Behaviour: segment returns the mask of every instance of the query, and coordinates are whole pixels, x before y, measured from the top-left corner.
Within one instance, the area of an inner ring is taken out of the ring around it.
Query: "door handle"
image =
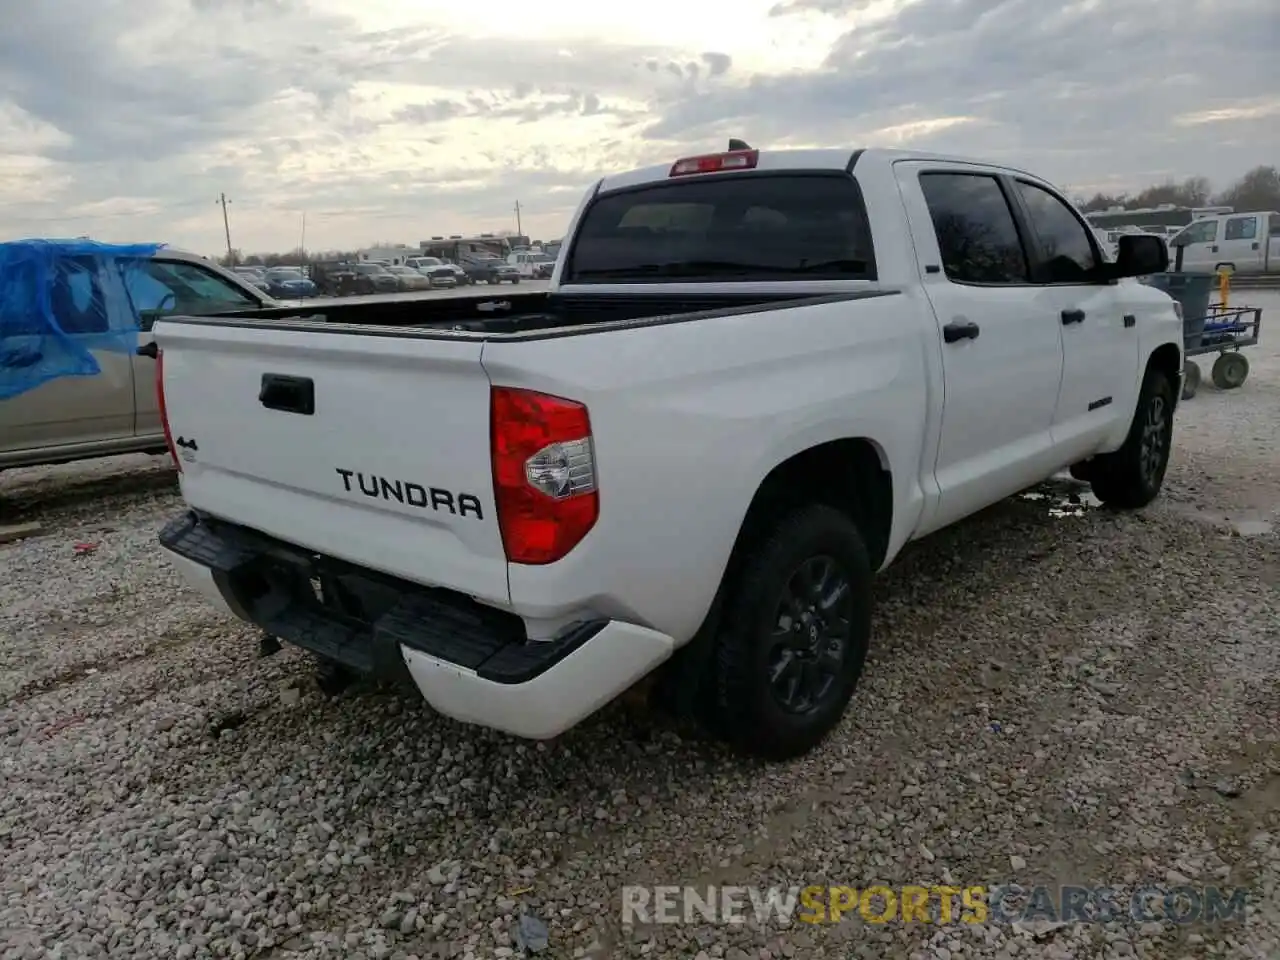
[[[1136,315],[1123,315],[1123,324],[1124,328],[1132,328],[1136,326]]]
[[[1259,245],[1257,241],[1256,241],[1251,244],[1251,249],[1253,250],[1257,250],[1259,249]]]
[[[1078,309],[1064,309],[1061,313],[1061,320],[1063,325],[1068,325],[1081,323],[1085,320],[1086,314],[1084,310]]]
[[[1218,252],[1218,247],[1216,244],[1211,246],[1211,252],[1216,253]]]
[[[314,382],[309,378],[270,373],[265,373],[262,377],[259,399],[264,408],[304,415],[313,415],[315,411]]]
[[[971,321],[954,321],[943,326],[944,339],[946,343],[955,343],[964,339],[975,339],[979,336],[980,330],[979,326]]]

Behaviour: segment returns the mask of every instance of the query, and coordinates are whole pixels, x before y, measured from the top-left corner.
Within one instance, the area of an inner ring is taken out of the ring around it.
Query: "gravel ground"
[[[314,691],[308,657],[293,649],[259,660],[253,632],[210,611],[156,554],[155,531],[180,504],[153,458],[14,472],[0,479],[0,496],[45,524],[40,536],[0,548],[0,957],[496,957],[516,955],[510,932],[524,910],[550,924],[549,957],[906,958],[1280,957],[1280,560],[1275,529],[1280,519],[1280,338],[1256,348],[1249,382],[1230,394],[1207,387],[1181,410],[1166,497],[1136,516],[1062,505],[1062,485],[1010,500],[911,549],[880,583],[876,646],[854,706],[838,734],[808,759],[766,768],[617,705],[552,744],[531,745],[433,717],[415,697],[366,688],[330,700]],[[620,926],[622,884],[974,884],[1014,882],[1113,886],[1216,884],[1250,888],[1248,923],[1211,926],[1129,921],[1049,927],[900,925]],[[1280,295],[1255,294],[1271,311],[1280,321]]]

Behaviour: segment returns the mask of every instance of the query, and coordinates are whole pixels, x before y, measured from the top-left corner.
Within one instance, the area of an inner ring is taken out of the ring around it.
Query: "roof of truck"
[[[891,163],[902,160],[918,160],[999,167],[1032,176],[1025,171],[995,161],[959,155],[950,155],[900,149],[870,147],[862,148],[770,149],[760,148],[756,170],[847,170],[856,156],[859,163],[870,161],[881,163]],[[678,159],[714,154],[718,151],[707,151],[703,154],[692,151],[672,157],[670,161],[604,177],[599,184],[599,190],[603,192],[667,180],[670,176],[672,166]]]

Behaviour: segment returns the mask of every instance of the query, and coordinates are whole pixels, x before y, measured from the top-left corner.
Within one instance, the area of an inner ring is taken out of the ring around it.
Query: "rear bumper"
[[[338,662],[357,672],[413,683],[435,710],[450,717],[531,739],[548,739],[565,731],[620,694],[667,659],[676,647],[672,637],[622,621],[591,620],[573,624],[550,641],[528,641],[521,618],[449,591],[427,588],[314,554],[250,530],[188,512],[168,524],[159,535],[162,549],[187,581],[219,609],[255,624],[278,638]]]
[[[546,668],[532,668],[527,679],[508,683],[444,658],[406,646],[401,650],[411,677],[426,700],[440,713],[460,721],[497,729],[519,737],[539,740],[552,738],[567,730],[615,698],[670,657],[675,646],[672,638],[652,630],[619,621],[607,621],[578,647]],[[539,643],[532,646],[553,646]]]

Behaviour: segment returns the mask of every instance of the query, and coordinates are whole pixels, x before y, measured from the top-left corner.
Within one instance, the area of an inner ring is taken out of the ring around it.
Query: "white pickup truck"
[[[872,579],[905,545],[1069,467],[1111,506],[1136,509],[1158,496],[1168,460],[1183,361],[1181,315],[1168,295],[1129,279],[1166,269],[1166,245],[1156,236],[1121,237],[1115,262],[1103,262],[1094,233],[1061,193],[1034,175],[991,164],[887,150],[735,150],[601,178],[580,203],[548,292],[289,307],[220,317],[165,318],[156,326],[162,407],[188,509],[159,536],[168,557],[215,605],[349,670],[410,679],[434,708],[448,716],[534,739],[553,738],[649,675],[665,702],[695,712],[746,750],[777,759],[808,751],[836,725],[854,692],[870,642]]]

